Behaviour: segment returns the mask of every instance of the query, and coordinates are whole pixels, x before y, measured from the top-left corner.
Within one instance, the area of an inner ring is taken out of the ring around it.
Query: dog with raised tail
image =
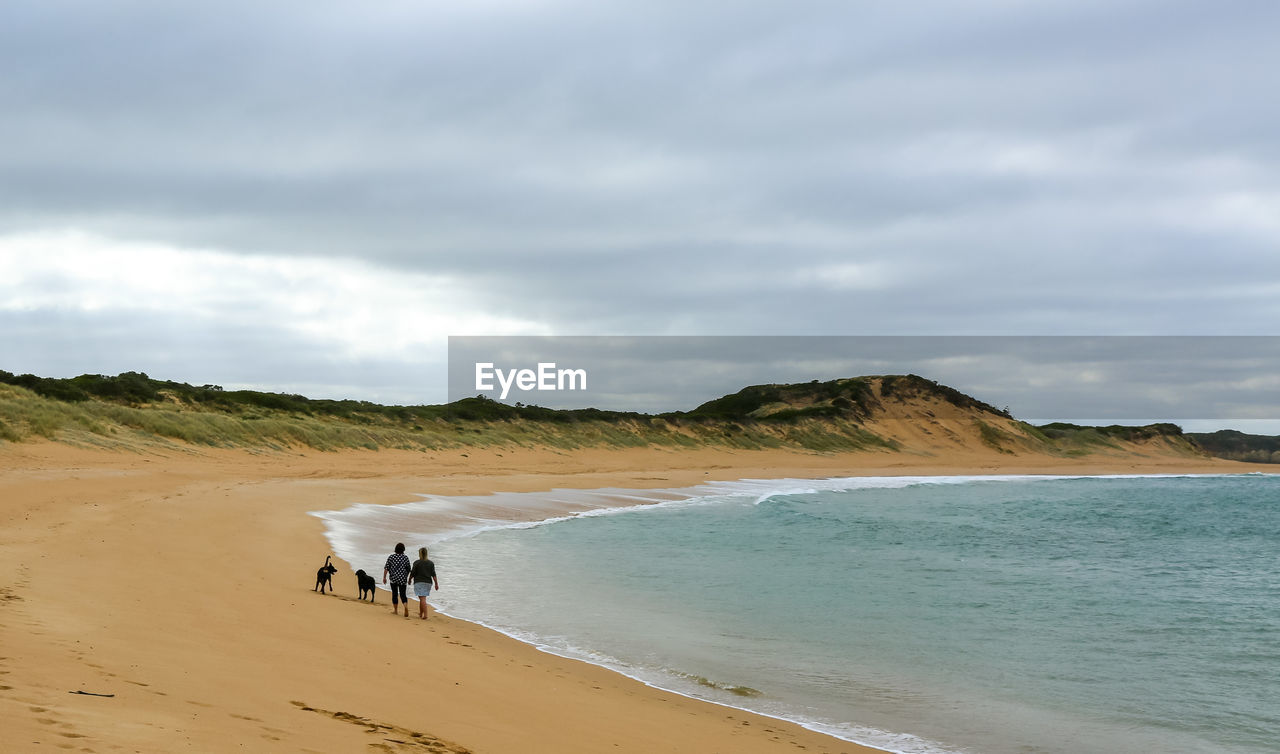
[[[337,567],[331,564],[331,555],[326,557],[326,563],[317,572],[316,586],[313,587],[313,591],[319,590],[323,594],[327,585],[329,590],[333,592],[332,580],[332,576],[337,573]]]
[[[367,591],[369,597],[369,602],[374,603],[374,597],[376,593],[376,583],[375,579],[363,570],[357,570],[355,574],[357,578],[359,593],[359,599],[363,600]]]

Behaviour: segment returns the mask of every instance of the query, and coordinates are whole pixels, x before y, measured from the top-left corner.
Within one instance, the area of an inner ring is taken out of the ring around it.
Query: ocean
[[[902,753],[1279,752],[1280,745],[1280,475],[1223,476],[999,477],[875,477],[819,480],[748,480],[661,491],[561,491],[468,498],[423,497],[402,506],[361,506],[323,513],[336,555],[374,574],[395,541],[430,546],[443,585],[431,602],[450,615],[478,622],[557,654],[587,660],[672,691],[789,720],[846,739]],[[452,512],[449,526],[439,526],[440,511]]]

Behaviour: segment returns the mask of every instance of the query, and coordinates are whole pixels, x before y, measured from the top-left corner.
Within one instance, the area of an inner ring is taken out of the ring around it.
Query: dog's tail
[[[330,560],[332,556],[330,555],[326,557],[326,561],[325,565],[326,567],[330,565]]]

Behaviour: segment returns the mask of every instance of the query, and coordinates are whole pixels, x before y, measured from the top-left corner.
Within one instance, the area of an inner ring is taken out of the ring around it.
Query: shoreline
[[[12,741],[170,749],[182,743],[200,750],[219,751],[254,745],[289,751],[347,750],[377,744],[393,751],[423,750],[429,740],[437,751],[794,751],[875,751],[792,724],[673,694],[584,662],[560,658],[481,626],[443,615],[426,622],[391,618],[386,604],[357,604],[350,570],[339,564],[336,599],[304,594],[328,551],[322,523],[308,511],[401,502],[423,493],[443,496],[546,489],[669,488],[732,478],[1019,473],[1246,473],[1261,470],[1254,465],[1188,458],[1002,458],[993,453],[952,454],[944,460],[883,453],[820,455],[787,451],[472,449],[425,453],[410,451],[263,454],[178,447],[154,454],[92,450],[45,443],[0,446],[0,637],[7,650],[0,662],[0,712]],[[77,693],[115,693],[107,699]]]

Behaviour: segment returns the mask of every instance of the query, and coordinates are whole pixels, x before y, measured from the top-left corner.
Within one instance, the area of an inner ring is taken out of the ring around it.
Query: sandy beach
[[[383,591],[376,606],[358,602],[351,567],[339,560],[335,596],[313,593],[315,572],[330,552],[322,522],[306,513],[364,503],[405,503],[416,494],[471,495],[495,491],[680,487],[711,480],[901,474],[1247,472],[1257,468],[1232,462],[1159,455],[1062,458],[977,451],[937,457],[900,453],[818,454],[787,451],[462,449],[435,452],[373,451],[278,453],[183,448],[138,452],[80,449],[52,442],[0,446],[0,747],[7,751],[153,751],[806,752],[871,751],[791,724],[665,693],[592,665],[548,655],[495,632],[438,614],[428,622],[392,616]]]

